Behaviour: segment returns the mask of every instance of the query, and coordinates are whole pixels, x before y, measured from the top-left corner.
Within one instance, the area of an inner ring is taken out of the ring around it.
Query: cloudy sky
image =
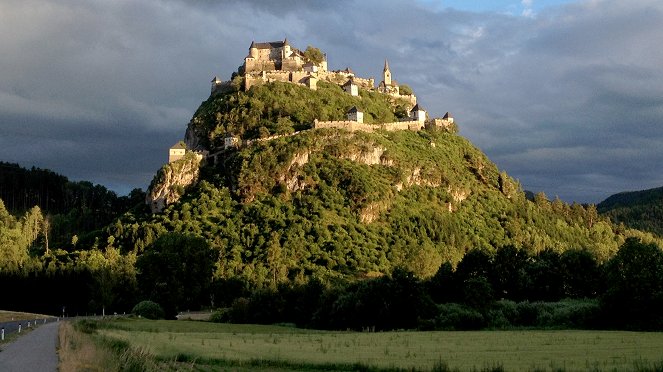
[[[327,53],[331,69],[351,68],[360,76],[379,78],[385,57],[389,62],[395,80],[411,85],[423,106],[435,117],[452,111],[464,135],[527,189],[568,201],[597,202],[616,192],[663,186],[663,3],[659,0],[341,0],[251,0],[193,1],[171,0],[1,0],[0,5],[0,160],[51,169],[75,180],[90,180],[124,194],[136,187],[146,188],[155,172],[167,160],[167,149],[181,138],[195,109],[209,95],[209,81],[215,75],[227,80],[243,61],[251,41],[287,40],[303,50],[310,43]]]

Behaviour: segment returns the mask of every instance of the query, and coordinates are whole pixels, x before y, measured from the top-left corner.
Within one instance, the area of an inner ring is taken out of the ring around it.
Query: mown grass
[[[0,310],[0,322],[16,321],[23,320],[33,320],[37,319],[50,318],[51,316],[30,313],[18,312]]]
[[[105,323],[99,331],[106,338],[125,342],[135,348],[140,348],[161,361],[175,362],[195,366],[195,370],[390,370],[424,370],[587,371],[633,371],[663,370],[663,333],[648,333],[609,331],[487,331],[465,332],[394,332],[372,333],[315,331],[276,326],[243,325],[177,321],[124,320]]]

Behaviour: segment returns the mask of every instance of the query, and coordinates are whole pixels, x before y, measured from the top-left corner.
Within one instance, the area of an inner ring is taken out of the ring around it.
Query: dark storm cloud
[[[663,4],[657,1],[587,1],[539,11],[535,17],[465,12],[413,1],[346,0],[342,1],[182,1],[178,0],[126,1],[23,1],[11,0],[0,3],[0,127],[0,160],[51,168],[68,176],[103,183],[122,192],[147,185],[155,172],[166,159],[167,148],[182,137],[187,123],[199,103],[207,97],[209,81],[214,74],[227,80],[242,62],[251,41],[289,40],[295,47],[317,46],[327,53],[331,69],[350,67],[360,76],[373,76],[379,81],[385,57],[389,60],[395,80],[413,87],[421,102],[435,117],[451,111],[460,123],[461,133],[484,150],[501,168],[520,180],[524,187],[568,200],[595,202],[614,192],[663,185],[663,153],[659,149],[663,140],[663,50],[658,44],[663,37]]]

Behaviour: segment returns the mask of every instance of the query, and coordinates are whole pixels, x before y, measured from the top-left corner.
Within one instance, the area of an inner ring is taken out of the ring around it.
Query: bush
[[[435,328],[439,330],[477,330],[483,328],[485,325],[485,320],[482,314],[478,311],[470,307],[464,305],[453,303],[438,305],[439,314],[435,320]]]
[[[223,308],[213,312],[209,320],[212,322],[217,323],[227,323],[231,321],[230,315],[231,311],[231,308]]]
[[[152,301],[146,300],[140,302],[132,308],[132,313],[139,316],[149,319],[162,319],[165,317],[165,313],[162,307],[158,304]]]
[[[75,322],[74,324],[74,328],[78,331],[87,334],[93,334],[97,332],[98,326],[98,322],[93,320],[90,320],[85,319]]]
[[[526,301],[517,303],[506,300],[502,300],[495,303],[486,315],[488,326],[492,328],[508,329],[513,327],[558,328],[590,329],[595,328],[599,322],[600,314],[599,302],[595,300],[566,300],[555,302],[530,302]]]

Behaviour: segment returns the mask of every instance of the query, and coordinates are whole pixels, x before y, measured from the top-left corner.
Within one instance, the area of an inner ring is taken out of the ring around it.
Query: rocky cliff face
[[[185,134],[185,140],[186,148],[196,151],[208,150],[204,145],[200,134],[196,132],[195,128],[190,124],[187,127]]]
[[[200,164],[203,158],[189,151],[185,157],[174,162],[164,165],[156,175],[149,187],[146,198],[146,202],[150,207],[152,213],[160,213],[166,206],[175,202],[183,195],[186,188],[196,183],[199,175]]]

